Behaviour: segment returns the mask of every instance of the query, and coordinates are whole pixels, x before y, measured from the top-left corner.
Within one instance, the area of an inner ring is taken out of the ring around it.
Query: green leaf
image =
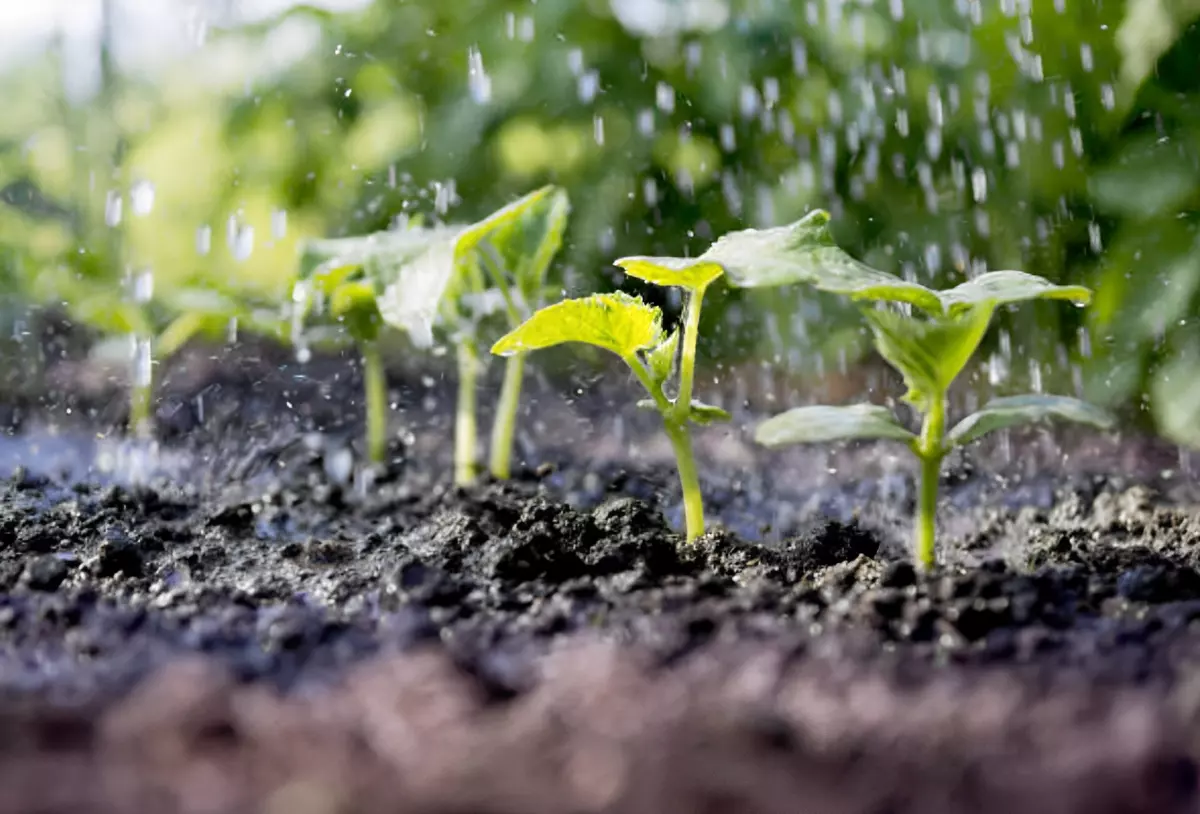
[[[699,425],[704,426],[719,422],[729,422],[732,418],[731,414],[724,409],[695,400],[690,404],[689,420]]]
[[[809,283],[824,291],[847,295],[855,299],[871,299],[907,302],[937,314],[942,310],[936,293],[925,287],[873,268],[852,257],[837,245],[829,230],[829,212],[816,210],[792,224],[763,230],[750,229],[724,235],[694,262],[707,262],[721,265],[733,286],[745,288],[769,287],[797,283]]]
[[[1158,370],[1150,385],[1150,393],[1156,422],[1161,433],[1173,442],[1194,448],[1200,448],[1200,352],[1195,348],[1186,349]]]
[[[916,436],[900,425],[890,411],[882,406],[864,403],[847,406],[812,406],[796,408],[775,416],[761,423],[754,432],[756,442],[769,448],[802,443],[817,443],[841,440],[864,439],[885,439],[912,442],[916,440]]]
[[[154,343],[154,349],[155,355],[161,358],[166,358],[174,355],[196,335],[210,331],[214,320],[212,315],[195,311],[181,314],[177,317],[160,332]]]
[[[555,186],[547,185],[524,196],[500,209],[462,231],[457,241],[457,256],[460,257],[479,248],[483,242],[490,239],[494,233],[511,228],[530,213],[540,202],[556,190]]]
[[[542,299],[546,278],[550,265],[562,246],[570,211],[569,199],[565,190],[555,189],[548,199],[548,211],[542,220],[542,233],[536,249],[528,259],[518,265],[517,284],[526,303],[533,307],[540,306]]]
[[[946,310],[952,314],[958,314],[973,306],[988,303],[996,306],[1023,301],[1039,299],[1072,301],[1081,304],[1090,303],[1092,292],[1088,288],[1076,285],[1057,285],[1039,276],[1019,271],[1007,270],[988,272],[948,290],[940,292],[939,296]]]
[[[337,287],[333,292],[330,299],[330,309],[332,314],[345,325],[352,337],[358,342],[370,342],[378,338],[382,321],[373,286],[367,282],[351,282]]]
[[[1032,423],[1053,418],[1090,425],[1103,430],[1108,430],[1115,426],[1115,419],[1108,411],[1078,399],[1063,396],[1032,394],[994,399],[977,412],[960,421],[947,435],[947,441],[950,445],[961,446],[972,442],[992,431],[1018,425]]]
[[[994,308],[986,302],[971,307],[955,316],[921,318],[905,316],[893,310],[864,309],[864,313],[873,331],[876,347],[882,356],[903,375],[908,391],[903,398],[923,412],[928,412],[933,402],[942,397],[974,353],[987,330]]]
[[[676,359],[680,336],[680,332],[677,328],[667,338],[647,354],[647,363],[653,380],[658,384],[665,382],[672,374]]]
[[[662,340],[661,317],[659,309],[645,303],[640,299],[619,292],[565,300],[540,310],[522,324],[495,343],[491,353],[503,356],[545,348],[568,342],[581,342],[606,349],[626,359],[641,351],[656,347]]]
[[[677,286],[693,291],[702,290],[722,275],[724,269],[718,264],[682,258],[634,256],[618,259],[613,263],[631,276],[659,286]]]

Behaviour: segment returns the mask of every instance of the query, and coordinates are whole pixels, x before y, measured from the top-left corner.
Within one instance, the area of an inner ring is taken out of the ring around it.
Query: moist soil
[[[748,444],[745,427],[766,408],[755,392],[698,394],[735,410],[733,428],[697,431],[711,531],[693,546],[682,542],[670,454],[619,375],[529,382],[514,479],[458,488],[447,480],[451,381],[439,370],[394,370],[391,461],[377,470],[358,464],[358,374],[343,358],[320,359],[301,368],[269,347],[193,354],[163,373],[155,442],[122,442],[106,430],[122,418],[114,384],[63,365],[70,388],[8,396],[0,465],[19,465],[0,490],[0,812],[402,812],[516,814],[527,812],[1182,812],[1200,809],[1200,514],[1186,456],[1150,440],[1027,433],[952,461],[944,477],[943,562],[931,575],[915,572],[906,549],[913,480],[901,455],[877,446],[765,453]]]

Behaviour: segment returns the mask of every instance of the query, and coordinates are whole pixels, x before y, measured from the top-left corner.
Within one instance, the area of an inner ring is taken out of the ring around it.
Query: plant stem
[[[694,371],[701,307],[705,289],[700,288],[690,292],[685,310],[682,343],[682,350],[679,371],[679,389],[673,413],[676,421],[682,423],[686,422],[690,416],[694,379]]]
[[[687,425],[676,424],[668,419],[665,425],[665,429],[675,453],[680,480],[685,512],[686,538],[689,543],[693,542],[704,533],[705,527],[704,514],[701,489]]]
[[[490,473],[498,479],[505,480],[511,476],[511,459],[525,364],[525,355],[520,353],[506,359],[504,377],[492,429],[489,462]]]
[[[936,518],[940,471],[945,452],[943,444],[945,425],[945,394],[939,394],[933,401],[930,409],[924,419],[921,436],[914,448],[921,462],[918,503],[914,527],[914,554],[917,564],[927,571],[935,566]]]
[[[360,347],[362,356],[363,369],[366,428],[366,442],[369,461],[373,464],[383,464],[386,458],[387,448],[387,415],[388,411],[386,374],[381,353],[377,344],[371,341],[361,343]]]
[[[454,478],[457,485],[467,485],[473,482],[476,476],[476,463],[475,456],[477,436],[476,429],[476,384],[478,364],[478,354],[474,340],[466,339],[458,344],[457,351],[459,382],[456,411],[454,459],[455,474]]]
[[[130,391],[129,433],[134,437],[141,439],[146,439],[151,435],[152,427],[152,384],[146,384],[132,383]]]

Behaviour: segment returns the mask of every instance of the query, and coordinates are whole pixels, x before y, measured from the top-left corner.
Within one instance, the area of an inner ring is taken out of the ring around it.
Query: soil
[[[301,368],[272,348],[244,347],[234,355],[198,350],[163,373],[155,444],[126,443],[105,430],[121,419],[114,383],[63,364],[54,390],[2,400],[12,431],[0,441],[0,466],[18,466],[0,494],[0,812],[427,812],[441,814],[551,812],[1185,812],[1200,806],[1200,512],[1189,458],[1153,440],[1037,432],[1011,436],[950,463],[944,480],[943,563],[932,575],[914,572],[905,547],[913,490],[907,461],[878,445],[765,454],[747,441],[746,425],[767,408],[763,395],[715,385],[700,397],[735,408],[734,427],[697,431],[712,530],[694,546],[683,544],[670,455],[650,416],[631,414],[632,392],[620,375],[580,374],[569,384],[530,377],[515,479],[458,489],[447,482],[451,383],[439,370],[393,369],[392,461],[379,471],[357,464],[357,375],[344,358],[319,359]],[[718,377],[744,384],[744,371]]]

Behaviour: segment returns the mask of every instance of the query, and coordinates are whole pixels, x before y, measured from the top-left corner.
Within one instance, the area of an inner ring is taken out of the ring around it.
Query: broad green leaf
[[[722,267],[718,264],[681,258],[636,256],[618,259],[614,263],[629,275],[659,286],[676,286],[695,291],[704,289],[724,273]]]
[[[695,400],[690,404],[689,420],[699,425],[704,426],[719,422],[729,422],[732,418],[731,414],[724,409]]]
[[[1057,285],[1039,276],[1019,271],[1008,270],[988,272],[948,290],[940,292],[939,296],[946,310],[952,314],[958,314],[972,306],[989,302],[994,306],[1036,299],[1067,300],[1083,304],[1090,303],[1092,293],[1088,288],[1076,285]]]
[[[694,262],[716,263],[723,268],[732,285],[745,288],[766,287],[797,283],[809,283],[822,290],[850,296],[855,299],[871,299],[907,302],[937,314],[942,310],[936,293],[922,286],[870,267],[849,255],[836,244],[829,230],[829,212],[816,210],[792,224],[763,230],[750,229],[724,235]]]
[[[775,447],[804,443],[818,443],[841,440],[864,439],[885,439],[912,442],[916,440],[916,436],[900,425],[890,411],[882,406],[864,403],[847,406],[811,406],[792,409],[762,422],[755,431],[755,442],[768,447]]]
[[[660,384],[666,381],[672,374],[677,354],[677,350],[679,345],[680,333],[678,329],[670,334],[665,340],[647,354],[647,361],[652,378],[655,382]]]
[[[491,353],[503,356],[545,348],[568,342],[581,342],[606,349],[626,359],[641,351],[656,347],[662,340],[661,317],[659,309],[645,303],[640,299],[619,292],[565,300],[540,310],[522,324],[495,343]]]
[[[1063,396],[1031,394],[994,399],[977,412],[960,421],[947,435],[947,442],[954,446],[960,446],[973,442],[989,432],[1005,428],[1054,418],[1090,425],[1103,430],[1111,429],[1115,424],[1115,419],[1108,411],[1078,399]]]
[[[934,401],[943,395],[974,353],[987,330],[994,309],[990,303],[982,303],[969,308],[958,315],[926,318],[910,317],[893,310],[865,309],[863,313],[872,328],[876,347],[882,356],[903,375],[908,390],[904,399],[926,413]]]

